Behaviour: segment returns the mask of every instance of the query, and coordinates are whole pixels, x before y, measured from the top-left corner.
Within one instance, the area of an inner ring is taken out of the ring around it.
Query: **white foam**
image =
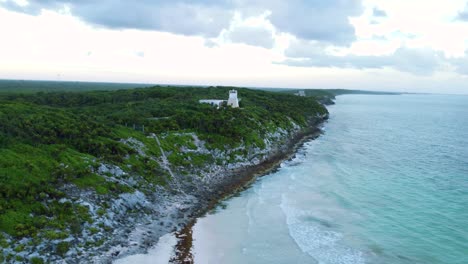
[[[327,230],[328,228],[324,227],[318,223],[314,223],[310,221],[304,221],[308,217],[313,216],[312,212],[297,209],[289,202],[283,193],[281,204],[280,206],[285,215],[289,233],[295,242],[304,253],[306,253],[315,259],[320,263],[333,264],[363,264],[365,261],[363,254],[359,251],[346,246],[343,242],[343,235],[335,231]]]
[[[254,209],[254,204],[253,197],[252,197],[248,199],[245,209],[245,211],[248,221],[248,227],[247,232],[250,234],[252,231],[254,227],[254,220],[252,216],[252,212]]]
[[[147,254],[140,254],[134,255],[119,259],[114,262],[116,264],[136,264],[134,263],[143,264],[165,264],[169,263],[170,259],[173,255],[175,247],[177,243],[177,239],[173,233],[165,235],[161,237],[155,247],[150,249]]]

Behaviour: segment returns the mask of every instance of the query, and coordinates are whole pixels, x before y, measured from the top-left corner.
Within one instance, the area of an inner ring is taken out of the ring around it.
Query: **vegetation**
[[[82,82],[60,81],[42,81],[20,80],[0,80],[0,93],[25,93],[48,92],[57,92],[61,91],[76,92],[90,91],[101,90],[108,90],[131,89],[137,87],[147,87],[152,85],[146,84],[118,83],[92,82]]]
[[[34,87],[16,92],[12,89],[3,89],[0,95],[0,231],[18,239],[24,237],[37,237],[50,240],[61,239],[82,232],[83,223],[92,222],[88,207],[80,205],[69,199],[63,187],[71,184],[79,188],[92,190],[98,195],[110,196],[133,191],[137,186],[124,186],[109,180],[103,175],[96,172],[102,163],[117,165],[127,173],[140,175],[147,183],[165,185],[169,179],[169,175],[154,159],[161,156],[159,147],[150,135],[159,135],[163,149],[171,154],[167,157],[175,166],[202,166],[207,162],[216,162],[211,156],[179,152],[182,146],[192,150],[197,148],[190,134],[194,133],[207,142],[207,147],[222,149],[243,144],[264,148],[263,137],[278,128],[288,129],[292,127],[292,121],[299,125],[305,125],[310,117],[326,113],[326,109],[311,97],[301,97],[285,94],[246,89],[237,89],[241,98],[241,108],[235,109],[227,107],[217,109],[205,104],[199,104],[197,100],[205,98],[227,98],[229,87],[211,87],[207,88],[185,87],[157,87],[127,90],[72,92],[57,88],[48,93]],[[122,141],[132,137],[145,145],[144,154]],[[70,245],[62,241],[55,250],[58,255],[65,255]],[[102,215],[106,212],[101,209],[98,215]],[[42,259],[34,259],[39,264]],[[91,233],[98,231],[92,228]]]

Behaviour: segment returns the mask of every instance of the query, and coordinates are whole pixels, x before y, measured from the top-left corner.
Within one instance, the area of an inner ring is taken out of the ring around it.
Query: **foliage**
[[[41,81],[19,80],[0,80],[0,93],[25,93],[48,92],[56,92],[60,91],[79,92],[97,90],[110,90],[129,89],[137,87],[147,87],[151,85],[145,84],[117,83],[93,82],[81,82],[59,81]]]
[[[37,257],[34,257],[30,259],[30,263],[33,264],[43,264],[44,262],[45,261],[41,258]]]
[[[124,192],[132,192],[136,188],[114,183],[95,172],[101,163],[117,165],[130,174],[139,174],[146,183],[166,185],[170,176],[157,162],[161,151],[152,134],[158,134],[164,151],[169,153],[167,158],[176,166],[202,166],[207,163],[218,162],[208,155],[188,152],[184,154],[180,149],[197,150],[191,133],[195,133],[206,142],[208,148],[224,149],[241,145],[265,147],[263,139],[265,135],[279,128],[291,129],[294,123],[305,126],[311,117],[326,113],[326,109],[311,97],[298,97],[293,95],[246,89],[238,89],[241,108],[234,109],[227,107],[217,109],[205,104],[199,104],[197,100],[214,98],[227,99],[229,87],[157,87],[126,90],[74,92],[62,91],[58,86],[50,92],[36,91],[40,88],[22,89],[23,93],[17,93],[7,89],[0,93],[0,230],[17,238],[37,236],[42,231],[47,239],[62,238],[69,234],[80,234],[83,223],[92,221],[87,208],[66,200],[66,194],[59,190],[66,184],[73,184],[81,188],[92,189],[99,195],[117,195]],[[142,143],[144,147],[139,149],[123,142],[127,138],[132,138]],[[63,256],[68,250],[68,244],[58,244],[57,253]]]
[[[56,248],[56,254],[60,256],[64,257],[65,255],[68,251],[70,247],[70,246],[69,242],[62,242],[58,243],[58,244]]]

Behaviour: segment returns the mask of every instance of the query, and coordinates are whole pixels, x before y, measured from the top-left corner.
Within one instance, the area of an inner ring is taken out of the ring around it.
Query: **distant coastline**
[[[170,87],[179,87],[181,88],[188,87],[208,88],[212,85],[199,85],[152,83],[126,83],[99,81],[94,82],[90,81],[76,81],[54,80],[29,80],[7,79],[0,79],[0,93],[20,92],[20,93],[43,92],[55,92],[74,91],[78,92],[91,91],[109,91],[123,89],[132,89],[138,87],[142,88],[147,87],[159,86]],[[302,90],[306,91],[306,96],[313,96],[324,95],[333,97],[338,95],[351,94],[399,95],[400,94],[412,94],[414,93],[398,92],[376,91],[347,89],[311,88],[300,89],[296,88],[280,88],[258,87],[244,87],[246,88],[264,91],[292,94]]]

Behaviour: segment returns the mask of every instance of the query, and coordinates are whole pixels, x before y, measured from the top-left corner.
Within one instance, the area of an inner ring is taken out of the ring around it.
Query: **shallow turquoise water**
[[[198,220],[194,228],[194,251],[196,263],[422,263],[468,263],[468,96],[420,95],[382,96],[362,95],[348,95],[337,97],[337,105],[330,107],[331,117],[325,128],[325,134],[318,139],[308,143],[301,149],[295,159],[284,163],[278,171],[262,178],[249,189],[227,201],[214,212]]]

